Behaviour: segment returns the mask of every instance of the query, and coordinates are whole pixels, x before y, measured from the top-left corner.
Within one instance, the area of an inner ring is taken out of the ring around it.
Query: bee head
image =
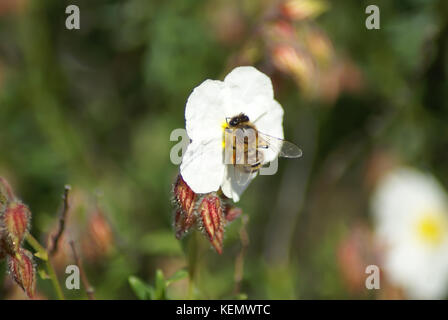
[[[233,127],[237,126],[242,123],[247,122],[249,122],[249,117],[246,115],[242,113],[238,115],[231,118],[229,122],[228,121],[229,126]]]
[[[240,117],[240,122],[249,122],[249,117],[247,115],[243,114],[241,114]]]
[[[232,127],[237,126],[239,123],[239,119],[238,117],[234,117],[230,119],[229,124]]]

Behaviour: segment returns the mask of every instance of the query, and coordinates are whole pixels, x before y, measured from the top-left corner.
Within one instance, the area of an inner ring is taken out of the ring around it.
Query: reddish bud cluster
[[[179,175],[175,184],[173,192],[174,193],[175,201],[178,207],[176,211],[175,218],[175,225],[176,237],[179,239],[195,224],[196,220],[195,208],[197,196],[185,182],[180,175]]]
[[[0,259],[8,257],[9,272],[17,283],[27,294],[30,298],[34,295],[35,281],[35,269],[31,253],[21,247],[30,227],[31,213],[26,205],[16,198],[13,193],[11,188],[5,179],[0,178]]]
[[[17,200],[14,200],[7,205],[4,211],[1,216],[1,220],[0,222],[5,235],[5,239],[8,244],[10,249],[14,252],[18,250],[22,244],[25,237],[29,229],[31,214],[27,206]]]
[[[225,218],[224,216],[220,198],[214,193],[210,193],[203,197],[198,209],[201,219],[201,224],[206,232],[210,242],[218,253],[221,254],[222,250],[224,230],[224,222]]]
[[[34,295],[36,276],[36,271],[34,263],[32,254],[28,251],[22,248],[19,248],[15,255],[8,257],[8,261],[9,271],[11,275],[15,281],[26,293],[31,299]]]
[[[203,231],[214,248],[220,254],[222,253],[224,233],[224,228],[227,223],[237,218],[241,213],[241,209],[233,207],[226,203],[228,200],[214,192],[206,194],[197,194],[193,192],[180,175],[179,175],[173,189],[174,199],[176,207],[174,225],[177,239],[179,239],[187,233],[194,226]]]
[[[321,100],[330,105],[344,92],[355,93],[363,89],[364,80],[360,69],[349,59],[338,53],[327,33],[316,24],[314,20],[329,9],[330,2],[326,0],[281,0],[274,6],[267,6],[266,12],[256,29],[257,31],[231,59],[230,65],[255,65],[260,64],[267,65],[276,86],[284,79],[278,75],[283,75],[294,81],[305,98]]]

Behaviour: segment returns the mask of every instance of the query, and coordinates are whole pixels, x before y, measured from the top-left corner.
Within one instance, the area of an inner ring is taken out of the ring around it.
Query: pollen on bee
[[[223,121],[221,125],[223,132],[222,147],[224,150],[226,145],[225,138],[226,140],[225,134],[225,130],[229,128],[228,124],[225,120],[224,123]]]
[[[222,122],[221,126],[223,130],[227,129],[228,128],[228,124],[225,120],[224,122]]]

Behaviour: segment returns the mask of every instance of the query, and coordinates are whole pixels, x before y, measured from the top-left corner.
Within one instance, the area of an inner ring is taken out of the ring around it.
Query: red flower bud
[[[188,214],[183,214],[181,210],[177,210],[175,216],[175,225],[176,237],[177,239],[181,239],[191,228],[195,223],[197,219],[194,211]]]
[[[16,200],[9,203],[4,211],[0,216],[0,222],[2,230],[3,235],[3,239],[7,242],[9,248],[8,249],[14,252],[18,250],[22,243],[29,229],[31,214],[27,206],[21,202]]]
[[[109,222],[105,215],[101,209],[98,209],[89,215],[87,223],[87,229],[85,234],[82,238],[81,242],[82,250],[86,259],[93,261],[97,261],[111,253],[114,245],[114,236],[113,231]]]
[[[326,2],[319,0],[286,0],[281,6],[281,11],[284,16],[292,20],[301,20],[310,18],[314,18],[318,16],[322,13],[327,10],[328,6]]]
[[[299,86],[307,93],[311,93],[314,88],[316,75],[315,65],[308,53],[303,50],[288,44],[279,44],[272,48],[272,61],[275,67],[280,71],[288,75],[292,76]]]
[[[175,215],[175,226],[176,236],[179,240],[196,222],[195,207],[197,196],[185,182],[181,176],[179,175],[173,189],[174,196],[175,200],[174,200],[178,208]]]
[[[266,25],[266,34],[269,40],[277,42],[280,41],[295,41],[297,36],[296,31],[293,24],[289,21],[284,20],[282,19]]]
[[[305,36],[305,41],[308,49],[311,54],[317,61],[325,66],[329,64],[334,57],[333,47],[331,42],[325,33],[316,28],[314,28],[307,32]]]
[[[228,205],[225,209],[225,217],[228,223],[238,218],[242,213],[242,209],[240,208]]]
[[[222,253],[222,249],[224,228],[224,218],[223,211],[220,198],[214,193],[210,193],[203,198],[199,206],[198,210],[200,214],[201,218],[202,225],[208,236],[209,240],[217,252],[220,254]]]
[[[15,281],[25,292],[31,299],[34,295],[35,289],[36,275],[36,271],[32,255],[29,251],[19,248],[16,254],[8,257],[8,263],[9,271],[11,275]]]

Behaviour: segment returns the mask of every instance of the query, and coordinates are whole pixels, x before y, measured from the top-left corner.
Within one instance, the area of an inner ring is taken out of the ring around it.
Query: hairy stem
[[[36,252],[36,256],[45,262],[46,267],[48,275],[51,281],[57,296],[59,300],[65,300],[64,295],[58,279],[55,271],[49,257],[47,250],[29,233],[26,238],[26,239],[29,244]]]

